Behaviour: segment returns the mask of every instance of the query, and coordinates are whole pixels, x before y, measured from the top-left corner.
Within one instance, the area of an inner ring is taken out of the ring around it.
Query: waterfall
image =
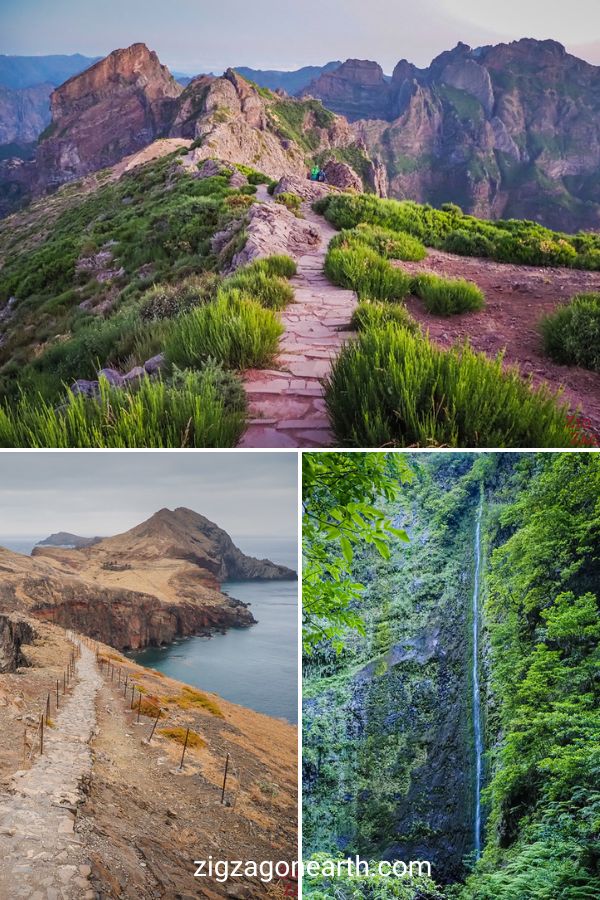
[[[473,623],[472,678],[472,703],[474,734],[475,766],[475,804],[474,827],[474,846],[476,858],[481,855],[481,790],[483,745],[481,729],[481,715],[478,660],[479,662],[479,596],[480,574],[480,538],[483,501],[483,491],[482,491],[477,514],[474,539],[474,548],[475,562],[472,609]]]

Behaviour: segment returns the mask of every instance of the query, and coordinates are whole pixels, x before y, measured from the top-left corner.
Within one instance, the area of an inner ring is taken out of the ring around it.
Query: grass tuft
[[[465,345],[445,351],[435,347],[427,337],[389,323],[384,326],[370,328],[343,348],[326,383],[326,403],[338,442],[343,446],[366,447],[388,446],[553,447],[583,446],[582,438],[569,417],[568,409],[545,387],[535,389],[521,378],[516,369],[503,370],[501,355],[493,361]]]
[[[181,745],[185,743],[187,729],[180,727],[168,727],[170,728],[159,729],[159,733],[163,735],[172,741]],[[206,742],[195,732],[191,730],[189,732],[187,743],[188,748],[201,748],[206,746]]]
[[[427,310],[431,313],[446,316],[468,311],[481,310],[485,304],[484,296],[478,285],[463,279],[446,279],[433,274],[422,274],[413,278],[411,288],[413,293],[422,299]]]
[[[575,296],[568,304],[559,307],[552,313],[543,318],[540,325],[545,353],[560,364],[577,365],[600,373],[600,293],[588,293]]]
[[[243,369],[252,367],[266,368],[275,356],[283,327],[272,310],[263,308],[256,300],[240,290],[229,287],[221,289],[213,303],[195,309],[176,320],[165,346],[166,358],[175,366],[196,368],[212,358],[228,368]]]
[[[349,247],[339,247],[328,250],[325,263],[325,273],[332,283],[345,288],[354,290],[360,299],[396,301],[402,300],[408,293],[410,288],[410,278],[402,271],[393,267],[389,262],[368,246],[354,245]]]

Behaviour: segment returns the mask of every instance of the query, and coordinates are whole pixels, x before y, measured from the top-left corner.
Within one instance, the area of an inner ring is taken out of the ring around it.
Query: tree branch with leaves
[[[392,453],[311,453],[303,455],[303,651],[309,655],[316,644],[327,639],[339,650],[344,632],[349,629],[364,633],[364,625],[360,610],[360,603],[363,587],[352,575],[352,563],[355,551],[359,546],[372,545],[383,558],[389,558],[391,540],[409,541],[406,532],[393,526],[391,518],[380,508],[383,503],[395,500],[402,485],[413,477],[406,454]]]

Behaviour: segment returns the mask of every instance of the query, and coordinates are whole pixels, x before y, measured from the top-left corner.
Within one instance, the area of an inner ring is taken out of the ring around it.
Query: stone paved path
[[[280,315],[285,331],[280,342],[280,353],[274,370],[251,370],[246,373],[244,381],[249,400],[251,421],[240,443],[240,447],[310,447],[333,446],[334,440],[326,414],[321,380],[330,370],[331,362],[350,335],[349,324],[356,301],[355,293],[332,285],[322,273],[328,243],[337,231],[312,210],[307,202],[302,205],[303,216],[321,233],[321,244],[298,261],[298,273],[290,282],[295,292],[295,301]]]
[[[82,655],[77,661],[77,679],[75,686],[54,720],[55,727],[45,731],[44,753],[29,770],[15,773],[7,793],[0,794],[0,900],[23,898],[30,900],[90,900],[96,896],[88,879],[90,872],[80,838],[74,832],[76,809],[82,798],[82,783],[91,775],[92,757],[89,743],[96,724],[95,699],[101,680],[92,651],[82,644]]]

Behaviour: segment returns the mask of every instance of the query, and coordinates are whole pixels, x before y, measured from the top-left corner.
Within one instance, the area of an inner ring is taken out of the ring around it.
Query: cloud
[[[208,517],[234,536],[250,535],[295,537],[297,525],[297,457],[295,453],[207,452],[99,452],[3,452],[0,457],[0,532],[3,537],[40,536],[61,530],[88,535],[119,533],[144,520],[162,507],[186,506]]]

